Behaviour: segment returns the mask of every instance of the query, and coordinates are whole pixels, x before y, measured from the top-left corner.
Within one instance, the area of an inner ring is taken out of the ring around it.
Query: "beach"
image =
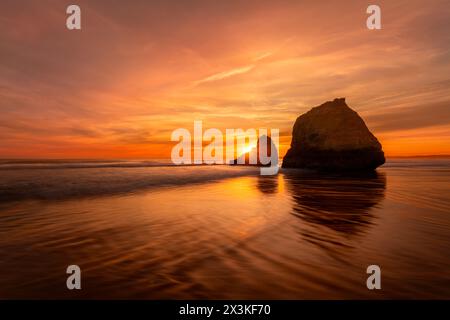
[[[375,172],[366,174],[320,174],[294,169],[281,169],[277,176],[260,176],[258,168],[239,166],[174,166],[162,161],[1,161],[0,166],[0,299],[31,298],[58,299],[62,298],[163,299],[428,299],[450,299],[450,293],[450,163],[450,159],[390,159]],[[66,267],[73,264],[80,266],[82,273],[82,290],[66,290]],[[382,275],[381,290],[368,290],[366,286],[368,265],[380,265]]]

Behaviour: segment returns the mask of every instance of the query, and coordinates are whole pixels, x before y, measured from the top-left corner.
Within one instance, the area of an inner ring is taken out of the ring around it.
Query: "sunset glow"
[[[201,120],[208,128],[280,128],[280,156],[284,155],[290,143],[292,126],[298,116],[315,106],[337,97],[346,97],[348,104],[364,118],[369,128],[380,139],[387,156],[437,155],[450,154],[450,40],[448,35],[450,2],[446,1],[378,1],[383,10],[383,30],[369,31],[365,25],[367,3],[359,0],[352,3],[303,1],[189,1],[135,1],[124,11],[121,1],[77,1],[82,10],[83,30],[69,31],[64,27],[66,2],[47,1],[5,1],[0,26],[0,109],[0,158],[170,158],[170,134],[175,128],[191,127],[194,120]]]

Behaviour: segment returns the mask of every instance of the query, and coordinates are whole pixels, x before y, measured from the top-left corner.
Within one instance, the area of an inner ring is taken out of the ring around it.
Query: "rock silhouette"
[[[267,166],[271,166],[271,160],[267,163],[263,164],[260,158],[259,153],[260,147],[260,143],[264,141],[266,142],[266,154],[267,158],[272,156],[272,149],[275,153],[273,158],[278,159],[278,151],[276,147],[269,136],[262,135],[258,139],[257,146],[253,148],[248,152],[241,155],[237,158],[232,161],[231,164],[236,165],[246,165]],[[250,163],[250,159],[253,156],[257,160],[255,164]]]
[[[298,117],[293,128],[291,147],[283,158],[282,168],[301,168],[317,170],[350,171],[358,171],[373,170],[385,162],[384,152],[376,137],[371,133],[360,116],[347,105],[344,98],[338,98],[311,109],[306,113]]]

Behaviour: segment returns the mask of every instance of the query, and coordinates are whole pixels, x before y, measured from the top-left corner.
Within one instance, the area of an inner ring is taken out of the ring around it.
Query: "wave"
[[[0,160],[0,202],[4,203],[29,199],[46,199],[55,200],[79,197],[90,197],[104,195],[124,194],[146,189],[155,189],[163,187],[189,185],[209,182],[217,180],[248,175],[259,175],[259,168],[255,167],[220,165],[211,166],[205,165],[198,166],[194,165],[180,166],[174,165],[168,160],[39,160]],[[382,171],[401,170],[411,169],[415,170],[446,171],[450,170],[450,161],[446,159],[388,159],[387,163],[379,169]],[[283,169],[279,172],[290,172]]]
[[[259,175],[259,169],[254,167],[232,166],[179,166],[157,165],[148,166],[144,165],[136,166],[125,165],[121,167],[113,166],[93,167],[88,165],[81,168],[62,168],[58,165],[58,170],[51,170],[39,168],[32,170],[4,170],[0,176],[0,202],[8,202],[29,199],[44,199],[55,200],[78,197],[121,194],[135,192],[142,189],[158,188],[170,186],[178,186],[203,183],[223,179],[248,175]]]
[[[147,160],[143,161],[135,160],[113,160],[109,161],[101,160],[87,160],[83,161],[77,160],[0,160],[0,170],[12,170],[35,169],[64,169],[97,168],[123,168],[146,167],[161,167],[174,166],[174,164],[168,160]]]

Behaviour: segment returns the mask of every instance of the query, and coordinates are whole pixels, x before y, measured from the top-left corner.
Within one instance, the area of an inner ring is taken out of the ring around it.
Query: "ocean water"
[[[394,159],[373,173],[354,175],[315,174],[299,170],[281,170],[277,176],[260,176],[258,168],[223,166],[173,166],[163,161],[0,161],[0,299],[42,298],[241,299],[327,299],[450,298],[450,159]],[[66,290],[66,267],[73,264],[79,265],[82,271],[81,290]],[[381,290],[368,290],[366,286],[366,267],[374,264],[381,267]]]

